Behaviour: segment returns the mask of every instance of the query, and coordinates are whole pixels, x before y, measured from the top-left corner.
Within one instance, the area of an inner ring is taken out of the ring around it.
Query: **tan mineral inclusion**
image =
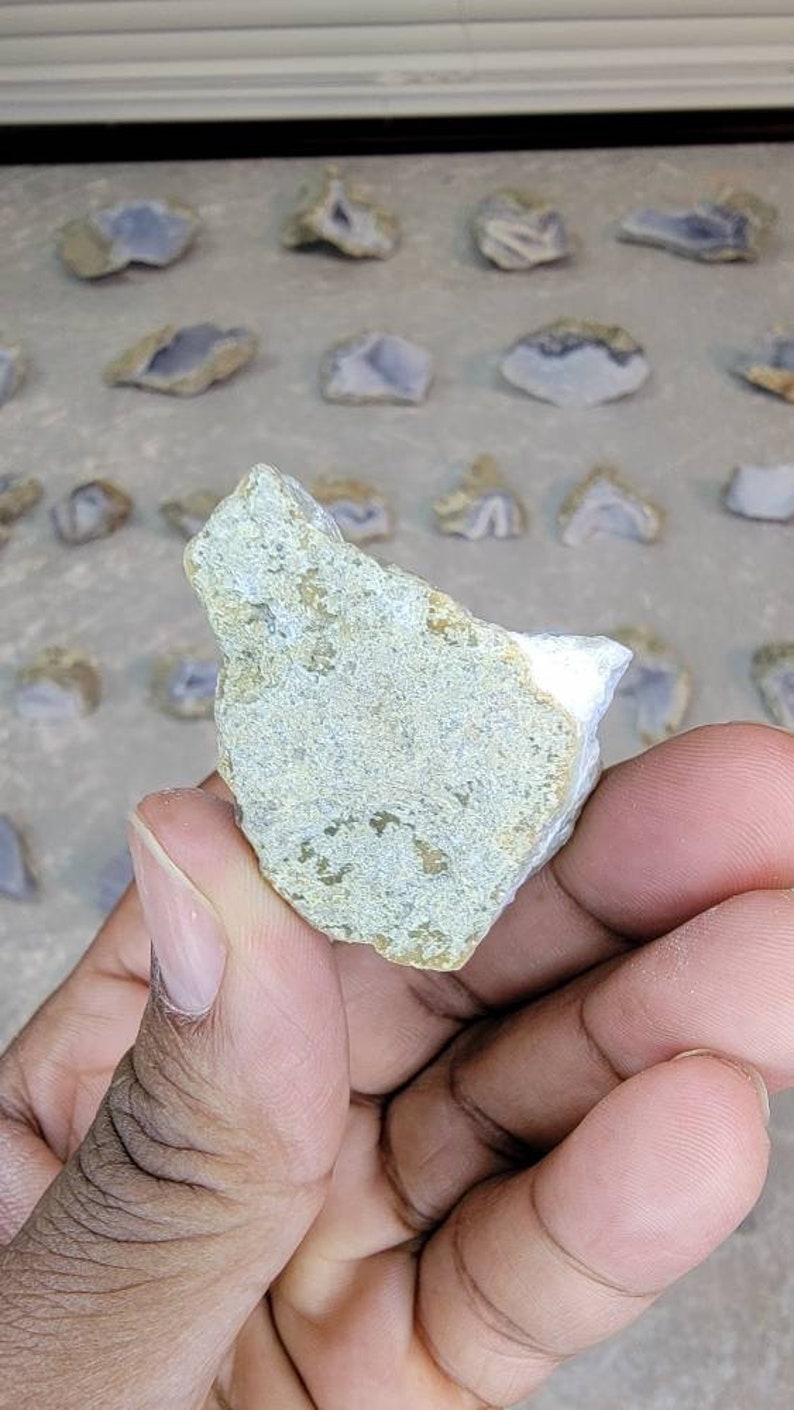
[[[299,483],[267,466],[257,466],[186,547],[186,570],[207,611],[224,656],[216,705],[221,771],[235,794],[242,827],[258,855],[263,874],[311,924],[337,940],[367,942],[396,963],[441,970],[462,966],[524,880],[563,844],[598,773],[597,726],[630,659],[630,651],[606,638],[523,636],[477,619],[444,593],[396,566],[384,566],[343,539],[335,523]]]

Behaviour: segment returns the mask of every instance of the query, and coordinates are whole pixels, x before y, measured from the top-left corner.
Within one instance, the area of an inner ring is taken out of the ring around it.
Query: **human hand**
[[[0,1059],[0,1404],[19,1410],[202,1410],[469,1410],[511,1404],[530,1393],[562,1361],[625,1326],[732,1231],[758,1197],[768,1162],[762,1077],[773,1091],[794,1081],[794,827],[794,740],[759,726],[725,726],[693,731],[607,773],[566,849],[524,888],[464,970],[450,975],[396,968],[365,947],[327,944],[264,885],[227,802],[194,789],[153,796],[142,803],[134,830],[139,899],[129,892],[72,975]],[[149,994],[149,933],[160,961]]]

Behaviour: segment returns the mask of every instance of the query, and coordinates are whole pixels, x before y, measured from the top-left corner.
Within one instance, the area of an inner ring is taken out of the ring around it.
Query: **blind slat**
[[[794,95],[794,24],[787,1],[786,14],[773,13],[775,0],[763,0],[765,15],[692,16],[647,17],[648,0],[636,0],[646,17],[593,18],[594,0],[587,19],[563,17],[569,0],[554,0],[554,19],[528,19],[529,2],[518,19],[460,19],[462,10],[511,10],[512,0],[454,0],[455,19],[429,19],[442,10],[447,0],[421,0],[422,23],[300,23],[303,13],[332,9],[316,0],[289,0],[289,24],[268,25],[263,18],[288,12],[281,0],[252,6],[239,0],[211,0],[212,27],[182,24],[199,9],[209,15],[203,0],[177,0],[179,24],[157,29],[173,0],[83,0],[77,7],[65,0],[23,5],[0,3],[0,123],[56,122],[341,116],[621,110],[684,107],[791,106]],[[105,13],[151,15],[147,27],[70,31],[65,20],[71,11]],[[25,30],[24,17],[38,11],[64,16],[59,29]],[[231,27],[229,18],[255,12],[257,24]],[[377,12],[381,20],[398,11],[397,0],[384,0]],[[674,0],[658,0],[653,9],[670,7]],[[696,9],[709,0],[692,0]]]
[[[179,31],[314,26],[454,23],[459,22],[628,20],[648,21],[670,19],[792,17],[792,0],[762,0],[761,15],[752,0],[655,0],[650,8],[647,0],[77,0],[50,0],[44,4],[31,0],[8,0],[0,5],[0,35],[88,34],[145,31]]]
[[[29,64],[80,64],[118,61],[175,63],[196,62],[268,62],[302,56],[312,57],[358,55],[460,55],[497,50],[530,51],[539,56],[568,49],[597,56],[602,50],[631,51],[648,46],[681,47],[681,61],[686,63],[686,52],[715,37],[709,20],[674,20],[670,21],[584,22],[572,29],[564,23],[552,22],[459,25],[348,26],[264,29],[247,31],[144,32],[133,35],[62,35],[5,39],[0,50],[1,70]],[[794,43],[794,25],[782,19],[736,19],[720,25],[719,42],[722,47],[756,48]]]

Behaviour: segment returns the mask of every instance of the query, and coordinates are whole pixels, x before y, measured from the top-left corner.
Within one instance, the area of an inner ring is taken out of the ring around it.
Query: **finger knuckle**
[[[183,1235],[186,1228],[199,1235],[216,1225],[219,1205],[233,1203],[234,1182],[227,1156],[220,1153],[214,1120],[188,1076],[174,1061],[151,1064],[138,1046],[123,1058],[88,1136],[76,1153],[65,1172],[64,1202],[72,1223],[80,1223],[87,1232],[131,1243],[160,1241]]]

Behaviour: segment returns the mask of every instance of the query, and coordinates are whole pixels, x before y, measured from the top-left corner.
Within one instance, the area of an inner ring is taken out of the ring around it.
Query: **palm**
[[[757,1064],[781,1086],[794,1066],[787,1024],[770,1022],[770,995],[754,976],[758,1005],[748,989],[738,1022],[733,997],[747,927],[763,924],[759,913],[737,922],[737,910],[773,904],[760,887],[791,885],[791,842],[759,796],[769,834],[762,856],[737,845],[746,828],[749,796],[727,776],[742,758],[724,754],[721,777],[703,790],[702,734],[611,775],[588,810],[572,845],[526,887],[469,964],[456,976],[398,970],[365,948],[335,947],[349,1034],[351,1103],[345,1136],[324,1208],[266,1300],[251,1318],[220,1372],[214,1403],[252,1408],[270,1402],[284,1410],[388,1410],[418,1406],[457,1410],[512,1402],[529,1392],[554,1364],[626,1322],[673,1276],[701,1256],[713,1241],[710,1230],[654,1273],[654,1251],[623,1266],[604,1257],[606,1235],[587,1216],[588,1190],[582,1188],[580,1220],[558,1219],[544,1184],[550,1153],[624,1080],[687,1049],[707,1046]],[[146,999],[149,953],[136,898],[130,894],[107,923],[78,972],[28,1029],[0,1067],[0,1103],[42,1131],[44,1145],[19,1125],[8,1139],[25,1163],[25,1196],[0,1188],[0,1239],[7,1238],[86,1132],[122,1052],[133,1042]],[[619,1119],[625,1140],[641,1142],[648,1125],[648,1092],[625,1098]],[[571,1282],[551,1328],[531,1284],[563,1271]],[[576,1300],[596,1288],[599,1310],[582,1326]],[[324,1070],[330,1087],[347,1078],[330,1048]],[[667,1117],[662,1103],[653,1116],[660,1131]],[[306,1142],[325,1137],[307,1128]],[[772,748],[791,748],[773,736]]]

